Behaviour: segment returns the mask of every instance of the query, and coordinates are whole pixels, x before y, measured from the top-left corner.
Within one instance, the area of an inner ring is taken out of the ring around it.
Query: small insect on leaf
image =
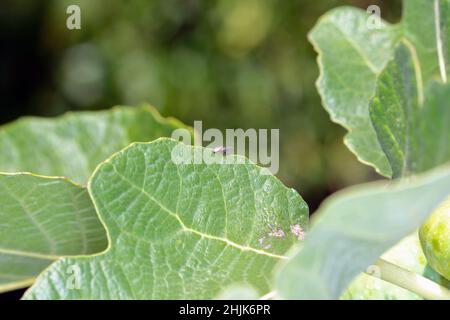
[[[232,152],[232,148],[231,147],[219,146],[217,148],[216,146],[213,150],[214,153],[219,153],[225,155],[227,155],[231,153]]]
[[[291,233],[295,236],[300,240],[304,240],[305,233],[303,229],[300,225],[301,224],[294,224],[296,225],[291,225],[290,228]]]
[[[281,229],[275,229],[269,233],[269,236],[279,238],[284,238],[285,236],[285,234],[283,230]]]

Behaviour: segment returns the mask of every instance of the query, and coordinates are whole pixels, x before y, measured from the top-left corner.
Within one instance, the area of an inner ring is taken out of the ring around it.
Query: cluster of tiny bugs
[[[290,230],[291,234],[292,234],[297,237],[298,240],[304,240],[305,233],[303,229],[300,225],[301,224],[290,225]]]
[[[271,243],[273,238],[285,238],[286,234],[284,230],[280,228],[275,228],[271,225],[271,231],[257,240],[259,244],[263,249],[267,250],[272,248],[272,243]],[[305,234],[304,230],[301,226],[300,224],[295,224],[290,226],[289,231],[290,229],[290,234],[297,238],[299,240],[304,240],[304,236]]]

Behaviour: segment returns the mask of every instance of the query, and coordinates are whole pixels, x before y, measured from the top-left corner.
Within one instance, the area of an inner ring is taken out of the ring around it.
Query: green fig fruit
[[[430,266],[447,279],[450,280],[450,198],[437,208],[419,230],[419,234],[421,245]]]

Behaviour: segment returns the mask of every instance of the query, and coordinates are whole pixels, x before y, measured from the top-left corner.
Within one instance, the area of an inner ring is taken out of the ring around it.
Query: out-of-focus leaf
[[[260,296],[256,290],[250,287],[243,285],[234,285],[228,288],[227,288],[216,297],[217,300],[256,300],[261,297]]]
[[[283,298],[298,299],[337,299],[356,276],[365,271],[371,265],[387,250],[392,247],[403,238],[414,231],[450,192],[450,167],[446,166],[433,171],[422,176],[399,182],[379,182],[362,187],[353,188],[339,193],[326,201],[320,209],[303,246],[294,253],[292,258],[282,269],[277,279],[278,292]]]
[[[308,208],[296,191],[287,188],[266,170],[250,163],[245,158],[233,156],[222,156],[208,149],[188,146],[169,139],[161,139],[148,144],[134,144],[114,156],[101,165],[90,180],[88,188],[99,214],[107,229],[111,245],[105,253],[94,256],[61,259],[40,276],[37,282],[25,295],[26,299],[187,299],[214,298],[227,286],[245,283],[255,288],[261,296],[269,292],[273,268],[292,245],[298,241],[300,229],[305,229],[308,221]],[[172,152],[186,155],[192,153],[195,160],[202,154],[220,160],[240,161],[241,164],[175,163],[172,159]],[[73,290],[66,285],[67,277],[65,270],[71,266],[79,271],[79,289]]]
[[[30,285],[42,270],[61,256],[97,253],[107,248],[106,232],[97,217],[94,207],[86,189],[60,178],[50,178],[25,174],[0,174],[0,193],[1,197],[0,216],[0,292]]]

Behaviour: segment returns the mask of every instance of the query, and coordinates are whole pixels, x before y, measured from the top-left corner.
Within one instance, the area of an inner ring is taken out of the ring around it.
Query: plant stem
[[[393,264],[382,259],[379,259],[375,264],[379,269],[380,272],[378,276],[383,280],[413,292],[426,299],[433,300],[450,300],[450,290],[422,276]]]
[[[259,298],[259,300],[271,300],[275,299],[276,295],[276,292],[274,291],[272,291]]]

